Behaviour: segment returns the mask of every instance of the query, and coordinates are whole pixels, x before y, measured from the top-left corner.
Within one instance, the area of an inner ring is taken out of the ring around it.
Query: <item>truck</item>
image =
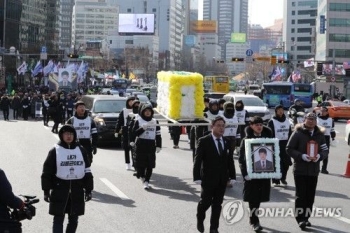
[[[336,96],[336,95],[344,93],[344,85],[343,83],[329,82],[313,82],[309,84],[312,86],[313,92],[313,93],[317,93],[320,94],[321,92],[330,94],[332,97]]]

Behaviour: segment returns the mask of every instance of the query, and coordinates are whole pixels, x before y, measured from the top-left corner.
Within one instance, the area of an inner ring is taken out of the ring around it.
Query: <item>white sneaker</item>
[[[126,170],[132,170],[132,167],[130,163],[128,164],[126,164]]]
[[[149,189],[149,183],[147,182],[142,183],[144,184],[144,189]]]

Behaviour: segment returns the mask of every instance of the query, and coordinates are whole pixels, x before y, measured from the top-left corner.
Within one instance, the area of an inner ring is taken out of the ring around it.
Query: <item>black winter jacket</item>
[[[328,157],[329,150],[326,144],[326,141],[323,133],[325,129],[315,125],[313,136],[311,136],[309,130],[305,128],[303,123],[295,126],[295,130],[289,139],[286,149],[288,155],[294,159],[294,165],[293,169],[294,175],[318,176],[320,169],[320,161],[321,161]],[[318,147],[318,154],[320,154],[320,159],[316,162],[307,162],[302,159],[302,154],[307,154],[307,143],[311,140],[317,141]]]
[[[70,180],[65,180],[61,179],[56,176],[57,169],[56,162],[56,149],[52,148],[49,152],[43,166],[43,172],[41,178],[42,191],[43,189],[45,193],[50,193],[50,203],[49,214],[54,215],[64,215],[65,213],[69,213],[79,215],[83,215],[85,211],[85,207],[84,192],[90,193],[93,189],[93,177],[91,172],[86,172],[84,177],[82,179]],[[86,151],[83,147],[76,144],[71,144],[70,148],[65,142],[60,142],[57,144],[65,148],[69,148],[73,149],[78,145],[82,153],[85,164],[85,168],[89,168],[91,164]]]
[[[6,220],[10,219],[9,213],[7,207],[9,207],[13,209],[19,209],[23,206],[23,201],[18,197],[14,195],[12,191],[12,187],[5,174],[3,170],[1,168],[0,171],[0,220]]]

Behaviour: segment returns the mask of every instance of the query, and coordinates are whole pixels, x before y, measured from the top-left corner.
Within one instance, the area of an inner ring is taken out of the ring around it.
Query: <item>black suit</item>
[[[262,163],[261,160],[258,160],[258,161],[254,163],[254,170],[255,172],[266,171],[272,171],[274,170],[273,163],[271,161],[267,160],[265,160],[265,168],[262,167]]]
[[[221,210],[221,204],[222,204],[227,182],[229,178],[235,179],[235,171],[233,159],[229,152],[230,146],[228,141],[221,136],[221,142],[223,142],[223,153],[220,155],[217,148],[215,140],[211,133],[199,139],[198,146],[196,150],[196,154],[194,163],[193,174],[194,180],[202,180],[201,198],[198,204],[197,211],[197,219],[199,222],[203,222],[205,218],[205,211],[212,205],[212,212],[210,221],[211,225],[210,229],[214,230],[218,229]]]

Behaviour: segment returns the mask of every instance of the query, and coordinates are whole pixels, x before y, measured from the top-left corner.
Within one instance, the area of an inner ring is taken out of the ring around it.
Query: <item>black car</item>
[[[111,143],[117,143],[119,146],[120,142],[114,137],[115,130],[118,120],[119,114],[123,109],[126,105],[126,97],[122,97],[115,95],[84,95],[81,100],[85,103],[86,109],[88,110],[90,115],[96,124],[98,136],[98,145],[106,144]]]

